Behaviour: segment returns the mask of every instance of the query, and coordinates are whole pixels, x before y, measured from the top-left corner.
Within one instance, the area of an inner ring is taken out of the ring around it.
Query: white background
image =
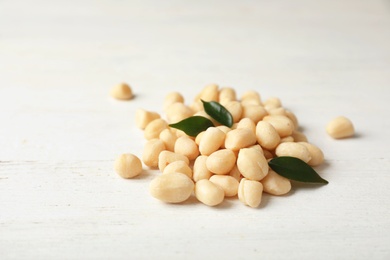
[[[390,2],[382,0],[296,1],[26,1],[0,0],[0,259],[209,259],[213,258],[240,259],[390,259],[390,134]],[[139,107],[161,112],[163,96],[172,91],[181,91],[188,103],[207,83],[234,87],[239,95],[250,88],[259,91],[264,98],[278,96],[285,106],[295,112],[309,140],[323,149],[327,162],[317,169],[330,183],[325,186],[295,185],[289,195],[281,197],[264,196],[259,209],[248,208],[235,199],[230,199],[214,209],[191,199],[182,205],[166,205],[149,196],[148,185],[157,172],[146,170],[142,176],[133,180],[122,180],[113,170],[113,162],[118,153],[129,152],[141,155],[144,142],[142,131],[134,126],[134,112]],[[354,122],[357,133],[353,139],[333,140],[324,131],[326,123],[337,115],[345,115]],[[137,97],[129,103],[112,100],[107,93],[111,87],[122,81],[130,83]]]

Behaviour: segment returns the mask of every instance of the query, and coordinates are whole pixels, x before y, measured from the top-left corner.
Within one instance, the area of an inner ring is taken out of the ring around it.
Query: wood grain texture
[[[390,138],[388,134],[390,111],[390,4],[386,1],[221,1],[55,1],[16,1],[2,0],[0,4],[0,259],[287,259],[390,259],[390,253],[390,188]],[[119,153],[129,152],[141,155],[143,144],[143,132],[135,127],[134,116],[137,107],[162,112],[162,99],[169,91],[181,91],[189,104],[202,86],[212,82],[236,88],[239,96],[247,90],[254,89],[260,92],[263,99],[273,96],[280,97],[284,105],[295,112],[309,140],[323,149],[327,163],[317,169],[330,183],[325,186],[310,186],[295,184],[290,195],[279,197],[265,195],[259,209],[244,207],[237,199],[228,199],[220,206],[211,208],[201,204],[193,198],[181,205],[166,205],[149,196],[148,185],[157,172],[149,170],[134,180],[122,180],[113,170],[113,161]],[[325,124],[337,115],[345,115],[354,122],[357,133],[355,138],[335,141],[325,134]],[[110,87],[124,80],[132,86],[136,97],[130,103],[112,100],[108,95]]]

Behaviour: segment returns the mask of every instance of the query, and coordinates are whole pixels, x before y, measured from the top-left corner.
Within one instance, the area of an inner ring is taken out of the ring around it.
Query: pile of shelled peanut
[[[275,195],[282,195],[288,193],[291,188],[290,180],[277,174],[268,166],[268,161],[274,157],[287,156],[299,158],[311,166],[317,166],[324,162],[323,153],[318,147],[308,142],[306,136],[299,130],[297,118],[292,112],[283,107],[280,100],[274,97],[262,100],[259,93],[255,91],[247,91],[238,100],[235,89],[227,87],[220,89],[218,85],[212,84],[203,88],[190,105],[185,104],[183,96],[177,92],[169,93],[165,98],[163,104],[164,115],[143,109],[137,109],[136,114],[136,126],[143,130],[146,141],[142,156],[142,161],[147,167],[159,169],[162,174],[157,175],[150,184],[150,192],[152,196],[162,201],[170,203],[179,203],[184,201],[194,194],[199,201],[211,207],[222,203],[225,197],[233,197],[237,195],[241,202],[251,207],[258,207],[261,202],[263,192]],[[130,178],[136,176],[142,172],[142,164],[136,155],[128,154],[123,154],[115,161],[115,169],[123,178]],[[190,136],[171,125],[194,116],[201,116],[209,119],[214,124],[195,136]],[[219,123],[205,112],[202,101],[216,101],[230,112],[233,120],[233,126],[229,127]]]

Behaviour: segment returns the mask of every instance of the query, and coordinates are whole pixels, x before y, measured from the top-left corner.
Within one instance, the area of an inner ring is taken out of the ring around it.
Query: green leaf
[[[203,103],[203,105],[205,112],[218,122],[222,124],[223,125],[230,127],[233,125],[233,118],[229,111],[223,106],[220,103],[213,101],[208,102],[201,100]]]
[[[171,124],[168,126],[184,131],[187,135],[195,137],[196,136],[201,132],[205,130],[210,127],[214,126],[212,122],[212,121],[207,118],[200,116],[192,116],[181,121],[173,124]]]
[[[272,170],[273,170],[280,175],[291,180],[302,182],[311,183],[319,183],[328,184],[328,180],[322,179],[314,169],[306,163],[300,159],[294,157],[284,156],[279,157],[272,158],[268,163]]]

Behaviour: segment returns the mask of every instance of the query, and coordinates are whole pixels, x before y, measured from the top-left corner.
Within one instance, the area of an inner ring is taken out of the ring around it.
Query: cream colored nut
[[[305,135],[301,132],[294,130],[291,136],[293,137],[295,142],[308,142],[308,140],[306,136],[307,135]]]
[[[278,133],[281,138],[291,135],[294,129],[294,125],[292,121],[286,116],[280,115],[271,115],[263,117],[263,120],[271,124],[275,129]]]
[[[166,149],[163,141],[159,139],[151,139],[145,144],[142,156],[142,160],[146,166],[152,167],[156,167],[158,166],[158,162],[159,154]]]
[[[184,103],[177,102],[172,104],[166,109],[166,115],[168,122],[172,123],[176,123],[193,115],[193,110],[184,104]]]
[[[244,129],[242,128],[246,129],[250,129],[253,133],[256,133],[256,125],[252,119],[248,118],[242,118],[238,123],[236,127],[236,129],[241,129],[239,128]]]
[[[224,191],[225,197],[231,197],[237,195],[239,183],[238,180],[231,176],[227,175],[213,175],[209,180],[215,184],[221,187]]]
[[[215,127],[209,127],[205,132],[203,135],[199,145],[199,150],[202,155],[209,155],[218,150],[224,143],[226,134],[222,131]]]
[[[276,148],[280,141],[280,137],[278,133],[274,127],[269,123],[265,121],[259,121],[256,126],[256,134],[257,142],[264,148],[268,150],[272,150]]]
[[[242,175],[246,178],[252,180],[256,180],[258,181],[262,179],[267,175],[269,167],[268,163],[263,154],[256,149],[250,148],[244,148],[239,151],[237,162],[237,166]]]
[[[307,148],[303,145],[299,143],[291,142],[287,142],[283,143],[280,143],[275,150],[275,152],[276,156],[280,157],[281,156],[289,156],[301,159],[302,160],[307,163],[311,160],[311,157],[309,152]]]
[[[286,116],[293,122],[295,130],[296,129],[300,128],[299,127],[299,123],[297,118],[295,114],[288,110],[286,110],[285,113]]]
[[[193,169],[193,180],[196,182],[203,179],[209,179],[212,175],[212,174],[208,169],[206,165],[206,163],[208,156],[204,156],[202,155],[200,156],[199,156],[195,159]]]
[[[276,97],[272,97],[268,98],[265,102],[264,100],[264,107],[268,108],[266,109],[278,108],[282,106],[280,99]]]
[[[228,175],[233,177],[234,178],[239,182],[240,181],[242,177],[241,178],[241,173],[238,168],[236,164],[231,171],[230,171]]]
[[[175,128],[171,128],[170,127],[171,131],[175,133],[177,137],[181,137],[184,136],[188,137],[188,135],[183,131]]]
[[[343,116],[340,116],[336,118],[329,122],[326,128],[327,133],[332,137],[336,139],[338,139],[350,137],[354,135],[355,131],[354,132],[354,127],[351,121],[347,118]]]
[[[246,105],[248,106],[243,106],[242,117],[243,118],[250,118],[255,124],[264,118],[268,114],[264,107],[263,107],[259,105]]]
[[[159,155],[158,168],[159,168],[161,172],[163,172],[166,166],[171,163],[175,161],[183,161],[187,164],[189,164],[189,159],[185,155],[179,154],[169,151],[162,151]]]
[[[198,200],[203,203],[209,206],[215,206],[223,202],[224,198],[224,190],[220,187],[217,185],[206,179],[203,179],[196,182],[195,189],[195,195]]]
[[[266,111],[267,111],[269,115],[285,115],[286,117],[286,110],[282,107],[277,107],[279,108],[274,108],[266,109]]]
[[[228,102],[224,105],[227,110],[229,111],[233,118],[233,122],[235,123],[239,121],[242,117],[243,108],[242,107],[241,103],[237,101],[232,101]]]
[[[321,165],[324,161],[324,155],[322,151],[316,146],[310,143],[304,142],[299,142],[299,144],[304,145],[308,150],[310,154],[311,159],[308,162],[308,164],[312,166],[316,166]]]
[[[262,147],[258,144],[256,144],[247,148],[258,150],[257,151],[259,152],[263,154],[264,154]]]
[[[231,171],[234,166],[236,162],[236,157],[233,151],[232,151],[228,149],[222,149],[213,153],[209,156],[208,157],[206,161],[206,165],[208,170],[215,174],[227,174]]]
[[[211,122],[212,120],[213,125],[219,125],[219,123],[213,118],[209,115],[203,110],[199,111],[192,115],[195,116],[201,116],[206,118],[210,120]]]
[[[225,143],[225,147],[228,149],[234,150],[238,150],[242,148],[248,147],[255,144],[256,142],[256,136],[251,129],[235,129],[230,131],[226,134]]]
[[[194,113],[201,111],[204,109],[202,101],[199,99],[197,100],[195,100],[190,106],[190,107]]]
[[[219,90],[219,101],[221,104],[225,102],[231,101],[235,101],[237,99],[236,97],[236,93],[234,89],[230,87],[224,87]]]
[[[191,178],[191,180],[193,175],[192,170],[186,162],[182,161],[175,161],[173,162],[168,164],[164,169],[163,174],[167,174],[177,172],[182,173],[186,175],[190,178]]]
[[[155,198],[168,203],[179,203],[184,201],[188,199],[191,195],[194,189],[194,184],[192,180],[184,174],[175,172],[173,173],[160,175],[151,181],[149,188],[151,195]]]
[[[262,104],[260,94],[257,92],[253,90],[249,90],[244,93],[241,98],[241,103],[243,106],[250,105],[260,105]]]
[[[238,192],[238,197],[241,202],[250,207],[255,208],[259,206],[261,202],[263,189],[263,186],[259,181],[249,180],[245,178],[242,178],[239,185]]]
[[[159,136],[159,139],[162,140],[165,146],[166,150],[172,151],[173,153],[174,149],[174,146],[177,139],[178,138],[176,134],[171,131],[171,129],[167,128],[162,131]]]
[[[203,138],[203,136],[205,132],[206,131],[203,131],[201,132],[197,135],[195,139],[195,143],[199,146],[202,138]]]
[[[152,139],[159,138],[160,133],[165,129],[169,128],[168,127],[168,123],[164,120],[160,118],[152,121],[147,125],[144,131],[144,136],[146,140],[150,140]]]
[[[158,113],[149,111],[142,109],[137,109],[136,112],[135,120],[136,122],[136,126],[141,129],[145,129],[148,124],[152,121],[156,119],[160,118],[160,116]]]
[[[219,97],[219,89],[218,85],[214,84],[210,84],[210,85],[205,86],[202,90],[198,98],[204,101],[218,101]]]
[[[181,136],[183,137],[180,137],[176,140],[175,145],[174,151],[175,153],[185,155],[191,162],[191,160],[195,160],[198,156],[199,154],[199,150],[197,145],[194,140],[186,136]]]
[[[226,135],[227,133],[232,130],[232,129],[224,125],[221,125],[216,127],[217,128],[220,130],[225,133],[225,135],[224,139],[225,141]],[[225,143],[224,141],[220,147],[221,149],[225,149],[226,147],[225,148]]]
[[[261,180],[262,186],[263,184],[263,191],[270,194],[275,195],[283,195],[288,193],[291,189],[291,183],[288,179],[277,174],[277,173],[270,169],[266,177]]]
[[[282,138],[281,137],[280,143],[289,142],[294,142],[294,138],[291,136],[287,136]]]
[[[136,156],[132,154],[121,154],[116,160],[114,166],[115,171],[123,178],[127,178],[126,179],[135,177],[142,173],[142,163],[140,159]]]
[[[180,103],[184,103],[184,97],[178,92],[172,92],[166,95],[163,104],[163,108],[165,112],[171,104],[179,102]]]
[[[123,100],[128,100],[133,98],[133,93],[131,88],[128,84],[124,83],[119,83],[121,84],[116,85],[111,89],[110,94],[110,95],[116,99]]]

